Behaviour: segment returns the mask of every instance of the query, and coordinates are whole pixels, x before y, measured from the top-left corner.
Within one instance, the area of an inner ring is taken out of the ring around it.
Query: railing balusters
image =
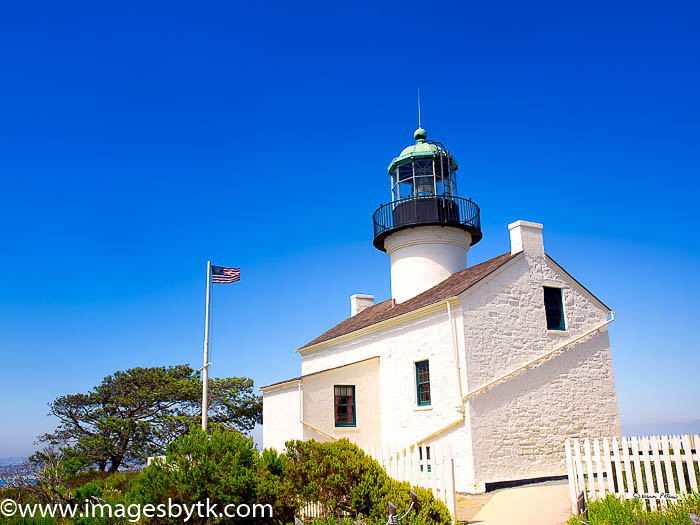
[[[470,230],[476,231],[481,238],[480,217],[480,209],[471,199],[464,199],[459,197],[442,195],[433,195],[431,196],[420,196],[404,198],[381,206],[374,212],[373,217],[374,237],[379,236],[397,228],[414,225],[435,223],[449,225],[459,225],[468,226]],[[419,217],[419,202],[428,200],[435,202],[435,216],[425,217]],[[410,205],[410,213],[397,214],[397,210],[404,204]],[[400,220],[400,224],[395,224],[395,220]]]

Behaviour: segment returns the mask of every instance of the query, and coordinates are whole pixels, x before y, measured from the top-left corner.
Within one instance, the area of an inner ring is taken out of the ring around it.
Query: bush
[[[130,492],[139,482],[140,473],[136,472],[123,472],[125,473],[117,472],[119,473],[114,473],[106,477],[95,481],[96,484],[105,491],[114,491],[124,493]]]
[[[390,478],[378,463],[346,439],[330,443],[321,443],[314,441],[287,441],[287,477],[295,490],[305,502],[316,502],[321,505],[325,519],[346,515],[367,517],[371,521],[386,521],[389,501],[395,504],[401,513],[410,506],[410,483],[398,482]],[[451,522],[450,514],[444,504],[436,500],[430,491],[414,487],[422,506],[419,516],[407,517],[408,523],[417,522],[432,525]]]
[[[327,525],[355,525],[351,518],[360,516],[367,522],[379,525],[386,524],[389,500],[395,504],[400,514],[404,513],[410,506],[409,483],[391,480],[377,462],[346,440],[330,443],[289,441],[287,454],[279,454],[273,450],[256,451],[252,440],[235,431],[218,429],[208,436],[198,428],[170,444],[164,461],[156,461],[140,473],[119,473],[111,474],[87,472],[71,476],[65,484],[72,503],[82,504],[87,500],[97,498],[114,508],[115,504],[167,504],[170,498],[174,504],[192,505],[209,500],[217,505],[219,512],[226,504],[271,505],[274,517],[209,519],[195,517],[189,523],[267,523],[290,524],[304,502],[318,502],[323,505]],[[434,525],[450,523],[451,519],[446,507],[427,490],[413,487],[421,503],[420,513],[408,515],[401,525]],[[129,518],[84,517],[73,520],[73,525],[107,525],[129,523]],[[155,523],[182,523],[182,517],[150,519]],[[55,524],[56,520],[46,521],[11,521],[11,523],[40,524]],[[7,497],[14,495],[10,489],[5,489]],[[0,518],[0,525],[7,523]]]
[[[109,511],[105,510],[103,516],[77,517],[72,520],[73,525],[111,525],[132,523],[129,516],[119,517],[121,509],[115,506],[118,504],[128,506],[131,502],[128,490],[138,478],[137,473],[115,473],[110,475],[96,477],[82,486],[73,490],[73,503],[82,506],[88,501],[108,505],[112,508],[112,517],[110,517]],[[73,477],[70,482],[75,483],[76,481]]]
[[[103,494],[101,487],[97,486],[99,485],[93,481],[87,483],[81,487],[77,488],[73,493],[74,502],[75,501],[79,504],[83,503],[89,500],[94,500],[97,498],[101,498]]]
[[[133,493],[136,503],[167,504],[169,497],[174,504],[192,505],[209,500],[221,512],[226,505],[272,505],[273,519],[263,516],[243,518],[220,518],[208,519],[194,516],[190,523],[287,523],[292,522],[296,506],[295,502],[286,499],[291,493],[284,480],[285,460],[270,450],[261,456],[255,448],[253,440],[233,430],[215,429],[209,436],[199,429],[193,428],[190,433],[174,441],[168,448],[165,460],[154,462],[144,470],[138,484]],[[181,523],[181,519],[171,518],[158,521],[164,523]]]
[[[129,491],[137,482],[139,474],[132,472],[111,474],[97,471],[89,471],[76,474],[61,481],[61,485],[55,490],[66,497],[62,504],[75,504],[82,508],[87,500],[107,504],[113,507],[118,503],[129,504]],[[19,517],[7,518],[0,517],[0,525],[51,525],[71,523],[75,525],[109,525],[130,523],[129,518],[109,518],[106,510],[105,517],[98,517],[52,518],[23,518]],[[4,499],[12,499],[18,503],[33,505],[42,504],[47,505],[45,496],[41,493],[37,493],[34,486],[30,486],[31,490],[22,491],[17,488],[0,489],[0,502]]]
[[[690,511],[700,515],[700,494],[694,493],[680,498],[666,509],[661,511],[647,511],[642,501],[638,499],[626,500],[621,500],[613,495],[608,495],[605,499],[590,501],[587,521],[589,525],[690,525]],[[573,516],[566,525],[579,525],[579,521]]]
[[[107,488],[127,492],[134,484],[135,479],[139,476],[139,472],[120,472],[112,473],[94,470],[90,470],[78,473],[71,476],[66,479],[65,484],[68,488],[75,489],[83,486],[92,481],[102,488]]]
[[[260,465],[258,469],[257,486],[257,503],[271,505],[275,523],[293,523],[295,514],[301,505],[301,499],[286,476],[287,464],[287,459],[285,455],[279,454],[274,450],[263,450],[260,459]]]

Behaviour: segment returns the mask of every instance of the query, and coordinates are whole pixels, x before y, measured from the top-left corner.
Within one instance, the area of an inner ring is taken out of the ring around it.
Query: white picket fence
[[[603,439],[583,440],[583,452],[578,439],[566,440],[565,446],[572,511],[576,515],[579,496],[583,493],[589,501],[611,494],[621,498],[639,498],[648,503],[648,508],[654,510],[665,507],[669,502],[690,491],[698,492],[698,473],[700,469],[700,436],[696,435],[639,437]]]
[[[448,447],[442,447],[435,445],[410,445],[412,446],[366,447],[361,447],[364,452],[377,461],[391,478],[400,481],[408,481],[411,485],[431,490],[435,498],[445,503],[454,520],[456,509],[456,499],[454,465],[454,460]],[[320,517],[322,510],[320,505],[316,503],[311,503],[304,506],[303,515],[308,518]],[[403,513],[406,509],[398,508],[399,513]]]
[[[373,447],[364,449],[366,453],[380,463],[390,477],[399,481],[407,481],[412,485],[431,490],[435,498],[444,502],[454,519],[456,511],[456,501],[454,461],[449,447],[422,444],[402,447]]]
[[[319,503],[308,503],[302,507],[301,513],[304,518],[309,519],[323,518],[323,506]]]

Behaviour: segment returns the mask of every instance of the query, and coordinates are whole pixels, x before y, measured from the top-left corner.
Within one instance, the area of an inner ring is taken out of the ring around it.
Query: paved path
[[[556,481],[499,490],[468,523],[484,525],[563,525],[570,516],[570,506],[568,486],[567,481]]]

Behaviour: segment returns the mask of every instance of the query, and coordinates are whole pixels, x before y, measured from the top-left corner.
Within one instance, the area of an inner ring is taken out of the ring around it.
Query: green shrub
[[[287,454],[279,454],[273,450],[256,451],[252,440],[234,431],[219,429],[208,435],[194,428],[189,434],[178,439],[169,447],[164,461],[157,461],[140,473],[111,473],[84,472],[70,477],[67,483],[73,503],[82,504],[87,500],[98,498],[113,507],[117,504],[167,504],[170,498],[174,504],[191,505],[209,500],[220,508],[229,504],[270,504],[274,518],[217,518],[209,520],[195,517],[190,523],[265,523],[292,524],[303,502],[318,502],[323,505],[328,525],[355,525],[349,516],[361,516],[366,523],[380,525],[386,523],[389,501],[395,504],[400,514],[404,513],[410,506],[409,483],[392,480],[377,462],[346,440],[333,443],[290,441]],[[451,519],[446,507],[427,490],[413,487],[421,503],[420,514],[409,514],[401,525],[434,525],[450,523]],[[84,517],[71,521],[75,525],[108,525],[129,523],[128,518]],[[152,523],[182,523],[182,518],[151,518]],[[56,524],[55,520],[45,521],[13,521],[9,523],[43,524]],[[8,523],[0,518],[0,524]]]
[[[690,525],[689,512],[700,514],[700,494],[694,493],[682,497],[665,509],[658,511],[647,511],[641,499],[621,500],[613,495],[608,495],[604,499],[591,501],[588,508],[588,517],[587,521],[589,525]],[[566,525],[578,525],[579,521],[573,516]]]
[[[131,490],[135,488],[138,484],[140,473],[135,472],[115,473],[102,473],[95,472],[99,476],[84,476],[85,472],[69,479],[68,486],[72,487],[73,502],[80,504],[91,497],[98,497],[114,503],[124,500]],[[89,487],[93,487],[89,490],[100,492],[98,493],[84,493]]]
[[[73,496],[74,500],[79,504],[81,504],[88,500],[92,501],[96,499],[102,497],[102,489],[94,482],[89,482],[82,486],[78,488],[73,492]]]
[[[410,507],[410,498],[409,491],[413,490],[416,494],[420,503],[420,511],[417,515],[412,512],[400,523],[403,525],[417,524],[434,525],[443,524],[452,522],[448,509],[440,500],[435,499],[430,490],[418,487],[411,487],[409,482],[400,482],[390,479],[390,490],[381,500],[378,511],[375,515],[378,521],[385,523],[388,515],[388,502],[390,501],[396,505],[398,512],[402,515]]]
[[[286,474],[294,489],[304,501],[320,503],[323,515],[326,519],[345,515],[366,517],[371,521],[387,521],[389,500],[395,504],[400,513],[406,511],[410,504],[410,483],[393,481],[378,463],[346,439],[330,443],[321,443],[314,441],[287,441],[287,465]],[[432,525],[451,522],[449,512],[443,504],[435,499],[429,490],[414,488],[422,505],[421,514],[408,516],[405,523],[418,522]]]
[[[114,508],[117,503],[129,504],[127,491],[138,477],[138,473],[118,473],[112,474],[94,472],[82,473],[71,477],[65,481],[65,485],[59,489],[68,496],[64,504],[75,504],[82,508],[85,504],[86,500],[110,505]],[[43,518],[23,518],[19,517],[7,518],[0,517],[0,525],[53,525],[57,524],[92,525],[109,525],[130,523],[128,518],[110,518],[105,510],[105,517]],[[31,505],[48,504],[31,491],[27,490],[22,492],[15,488],[0,490],[0,501],[4,499],[12,499],[18,503]]]
[[[136,503],[167,504],[169,497],[174,504],[193,505],[207,500],[216,505],[219,512],[227,505],[239,505],[270,504],[273,509],[273,519],[264,516],[241,518],[214,518],[209,520],[195,516],[190,522],[194,524],[213,523],[287,523],[292,522],[296,505],[284,498],[291,493],[284,480],[285,460],[270,450],[261,456],[255,448],[253,440],[233,430],[216,429],[209,435],[198,429],[192,429],[189,434],[174,441],[168,448],[165,460],[154,462],[142,472],[137,485],[132,493]],[[151,522],[180,523],[183,519],[172,518],[168,519],[152,519]]]
[[[81,472],[69,477],[66,481],[66,487],[73,489],[82,487],[89,483],[94,483],[101,488],[105,488],[117,490],[121,492],[128,492],[135,484],[136,480],[140,474],[137,472],[123,472],[111,473],[92,470],[91,471]]]
[[[127,506],[131,503],[130,495],[125,491],[129,486],[129,480],[135,480],[138,476],[134,473],[115,473],[110,475],[98,477],[73,491],[73,503],[82,506],[88,501],[104,505],[108,505],[112,508],[111,515],[116,517],[110,517],[110,512],[105,509],[103,516],[77,517],[72,520],[73,525],[111,525],[132,523],[129,516],[117,517],[122,511],[116,504]]]
[[[99,482],[110,476],[110,474],[106,472],[102,472],[95,470],[90,470],[78,473],[77,473],[67,478],[65,481],[66,486],[71,489],[79,488],[91,482]]]
[[[286,476],[287,460],[286,456],[273,450],[266,449],[261,454],[257,477],[257,488],[256,503],[269,505],[273,508],[274,523],[293,523],[295,514],[301,505],[301,499]]]

